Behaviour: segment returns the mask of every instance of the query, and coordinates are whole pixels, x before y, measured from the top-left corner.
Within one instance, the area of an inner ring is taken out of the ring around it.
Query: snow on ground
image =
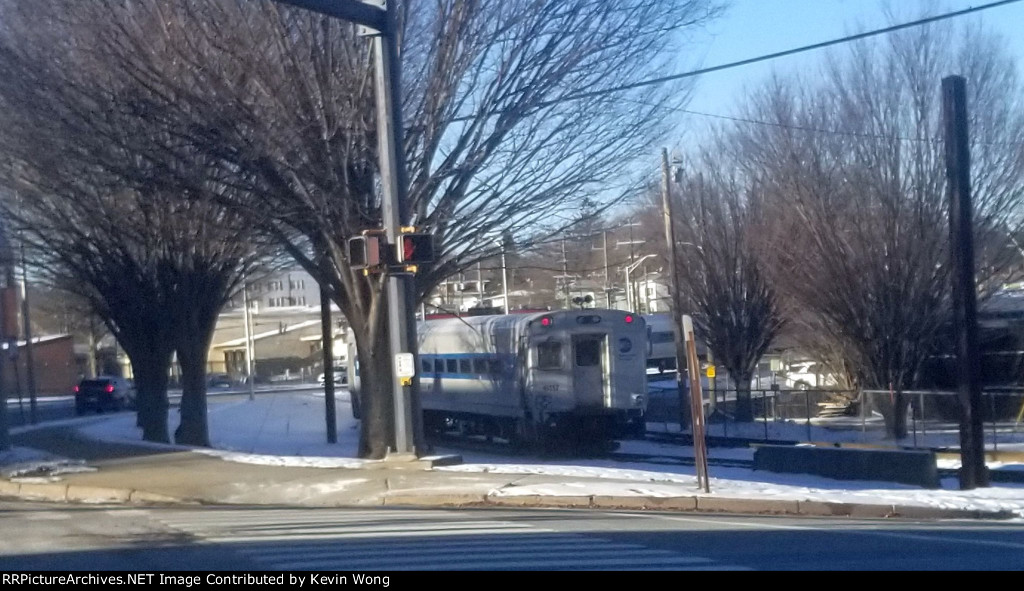
[[[197,453],[217,456],[229,461],[282,466],[357,468],[366,462],[357,458],[358,422],[352,419],[346,391],[337,395],[337,444],[327,444],[324,393],[259,393],[254,400],[210,399],[209,420],[212,449],[193,449]],[[775,473],[713,466],[709,470],[711,494],[725,497],[817,500],[854,503],[867,502],[984,510],[998,509],[1016,512],[1024,521],[1024,484],[1001,484],[962,492],[956,479],[943,479],[940,491],[887,482],[841,481],[808,475]],[[504,489],[502,494],[576,495],[587,494],[669,496],[704,494],[697,486],[695,467],[677,464],[630,463],[604,459],[560,459],[544,460],[438,448],[434,453],[462,455],[463,463],[434,469],[462,473],[539,474],[562,478],[557,482]],[[138,443],[140,435],[132,413],[70,419],[84,435],[101,440]],[[624,452],[693,457],[692,447],[645,441],[625,441],[620,449]],[[805,423],[781,422],[768,424],[773,438],[806,441],[809,428]],[[33,451],[15,449],[0,457],[0,465],[19,464],[23,470],[34,461],[53,464],[60,459],[32,457]],[[812,440],[819,442],[848,440],[854,426],[840,432],[811,425]],[[753,458],[752,448],[709,448],[710,458]],[[1007,432],[998,449],[1024,449],[1024,444],[1011,442],[1016,435]],[[764,433],[764,424],[748,425],[754,438]],[[736,424],[728,425],[730,436],[742,436]],[[709,433],[718,435],[722,425],[709,425]],[[171,411],[171,431],[176,427],[177,415]],[[936,430],[930,436],[938,438],[950,435]],[[666,430],[678,430],[678,425],[663,425]],[[1009,467],[991,464],[990,468]]]

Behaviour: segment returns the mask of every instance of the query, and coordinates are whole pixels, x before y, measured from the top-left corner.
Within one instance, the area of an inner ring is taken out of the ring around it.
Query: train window
[[[562,344],[559,342],[548,342],[537,345],[537,368],[540,370],[553,370],[562,368]]]
[[[489,368],[489,373],[495,376],[500,376],[502,373],[502,362],[498,359],[489,359],[487,361]]]
[[[457,360],[453,359],[447,359],[446,362],[446,367],[447,373],[453,374],[458,373],[458,367]]]
[[[471,360],[467,359],[459,359],[459,372],[463,374],[468,374],[472,373]]]
[[[478,374],[487,374],[487,360],[485,359],[478,358],[473,360],[473,373]]]
[[[652,332],[649,338],[650,338],[651,343],[669,343],[674,341],[674,332]]]
[[[444,373],[445,369],[444,364],[444,360],[440,359],[434,359],[434,372],[438,374]]]
[[[575,362],[578,367],[587,367],[599,365],[601,357],[601,349],[602,341],[597,339],[581,339],[574,342],[575,354]]]
[[[433,364],[430,359],[422,358],[421,361],[421,369],[423,373],[432,373]]]

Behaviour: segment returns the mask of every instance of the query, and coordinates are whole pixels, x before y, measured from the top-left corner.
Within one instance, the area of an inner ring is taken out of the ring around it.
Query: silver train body
[[[675,373],[676,365],[675,323],[671,315],[664,313],[643,315],[648,332],[647,374]],[[706,357],[707,353],[706,345],[699,339],[697,339],[697,356],[702,359]]]
[[[600,444],[644,432],[647,391],[645,371],[648,348],[646,324],[640,315],[617,310],[588,309],[428,320],[418,325],[419,348],[417,360],[420,384],[420,398],[426,430],[435,432],[456,429],[466,434],[502,438],[515,444],[548,446],[555,441],[583,446]],[[358,397],[358,373],[350,362],[350,390]]]

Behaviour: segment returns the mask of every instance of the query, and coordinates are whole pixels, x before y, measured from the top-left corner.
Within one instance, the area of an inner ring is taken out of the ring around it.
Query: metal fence
[[[704,392],[707,433],[713,436],[762,440],[766,442],[793,441],[870,443],[883,443],[908,448],[955,448],[959,446],[959,403],[955,392],[934,390],[903,391],[816,389],[751,389],[751,399],[754,421],[741,423],[735,420],[737,391],[733,389]],[[986,450],[998,450],[999,446],[1024,445],[1024,389],[984,390],[982,408],[978,409],[984,425]],[[679,427],[678,391],[673,388],[649,388],[648,425],[657,428],[687,430],[689,426]],[[893,404],[901,395],[906,403],[906,436],[897,439],[890,436],[886,417],[891,421]]]

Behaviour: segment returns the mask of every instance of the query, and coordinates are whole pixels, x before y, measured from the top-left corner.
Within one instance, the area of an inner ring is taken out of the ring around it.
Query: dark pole
[[[958,397],[960,404],[960,440],[961,452],[960,489],[967,490],[990,485],[984,457],[983,427],[980,411],[981,399],[980,366],[976,313],[976,298],[972,226],[972,207],[970,189],[968,130],[967,110],[964,78],[956,75],[942,79],[947,188],[949,202],[951,253],[953,268],[952,291],[953,320],[956,348],[958,383]]]
[[[27,385],[30,403],[30,424],[37,424],[37,403],[33,349],[27,281],[27,270],[24,241],[22,241],[20,248],[22,271],[22,282],[24,291],[22,299],[22,309],[24,328],[26,360]]]
[[[337,443],[336,414],[333,353],[333,326],[331,312],[331,305],[328,291],[321,282],[320,288],[323,368],[324,377],[325,411],[328,443]]]
[[[13,270],[14,256],[4,231],[0,227],[0,281],[4,281],[0,289],[0,345],[4,346],[0,351],[0,451],[10,450],[11,444],[9,429],[8,394],[4,378],[4,371],[9,358],[9,351],[5,348],[12,345],[10,341],[12,330],[15,334],[17,330],[17,323],[13,314],[15,314],[14,301],[9,296],[13,288],[14,275]]]

